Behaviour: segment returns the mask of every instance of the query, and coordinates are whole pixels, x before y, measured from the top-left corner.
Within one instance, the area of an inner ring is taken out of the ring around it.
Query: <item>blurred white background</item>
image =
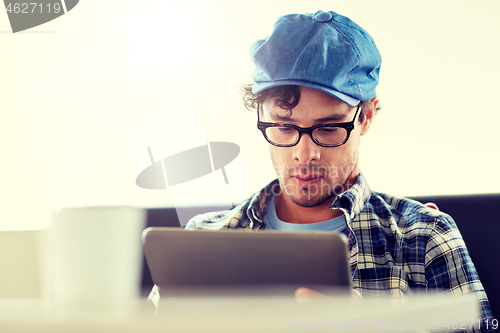
[[[497,132],[500,105],[497,101],[500,72],[500,2],[496,0],[411,1],[389,0],[232,1],[82,0],[73,10],[58,19],[24,32],[12,34],[6,12],[0,9],[0,153],[0,230],[42,229],[51,226],[53,212],[63,206],[103,205],[172,206],[172,198],[168,190],[149,190],[136,187],[129,160],[128,137],[132,130],[151,118],[172,110],[194,104],[198,110],[207,141],[230,141],[238,144],[242,150],[250,195],[274,178],[266,143],[255,127],[256,117],[242,106],[238,89],[242,82],[249,79],[253,66],[248,56],[249,45],[268,35],[277,17],[289,13],[334,10],[352,19],[372,34],[382,54],[383,62],[378,92],[383,109],[362,141],[361,164],[372,190],[398,195],[418,195],[499,192],[500,178],[498,171],[500,145]],[[189,133],[189,125],[180,125]]]

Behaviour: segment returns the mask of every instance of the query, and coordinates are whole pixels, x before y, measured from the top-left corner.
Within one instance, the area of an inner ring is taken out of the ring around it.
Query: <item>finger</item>
[[[295,291],[295,297],[297,301],[302,302],[306,302],[315,299],[327,296],[323,294],[311,289],[303,287],[299,288]]]

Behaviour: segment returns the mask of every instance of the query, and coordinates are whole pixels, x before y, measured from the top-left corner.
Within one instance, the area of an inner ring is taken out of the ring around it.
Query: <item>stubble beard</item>
[[[340,166],[327,167],[314,164],[298,166],[290,166],[280,165],[272,152],[270,155],[272,163],[279,180],[280,188],[280,194],[285,193],[291,202],[301,207],[311,208],[324,204],[327,200],[331,201],[354,184],[349,181],[349,176],[355,167],[354,159],[344,167]],[[311,186],[307,186],[302,188],[298,188],[293,177],[298,174],[308,174],[310,173],[321,175],[319,181]]]
[[[320,190],[316,187],[308,188],[297,188],[292,192],[289,187],[285,186],[285,192],[289,199],[295,204],[301,207],[311,208],[314,207],[319,206],[328,200],[332,201],[336,194],[333,193],[323,192],[323,185]],[[323,182],[323,180],[320,181]]]
[[[285,193],[291,202],[301,207],[311,208],[319,206],[325,203],[325,201],[332,201],[336,196],[344,191],[344,183],[337,183],[343,179],[333,179],[329,178],[328,168],[315,165],[312,166],[292,167],[285,168],[281,170],[275,167],[279,180],[281,188]],[[301,172],[306,174],[309,173],[319,173],[320,175],[319,180],[310,186],[298,187],[293,177]]]

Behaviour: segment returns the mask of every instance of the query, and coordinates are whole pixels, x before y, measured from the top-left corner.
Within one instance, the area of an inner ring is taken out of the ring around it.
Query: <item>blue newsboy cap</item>
[[[254,83],[252,91],[255,94],[269,88],[284,85],[300,85],[316,89],[334,96],[352,106],[358,105],[361,101],[370,99],[376,96],[376,87],[378,83],[381,63],[381,57],[373,39],[364,29],[349,19],[332,11],[328,12],[319,11],[314,14],[293,14],[280,17],[275,24],[271,35],[264,39],[256,41],[251,47],[250,56],[256,67],[252,74],[252,79]]]

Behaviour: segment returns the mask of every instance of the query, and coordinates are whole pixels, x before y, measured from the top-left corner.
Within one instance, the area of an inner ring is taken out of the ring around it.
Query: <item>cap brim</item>
[[[322,85],[307,81],[299,80],[276,80],[278,81],[258,82],[254,82],[252,89],[252,93],[256,94],[270,88],[286,85],[294,85],[303,86],[321,91],[337,98],[351,106],[357,106],[361,101],[353,98],[347,95],[337,91],[329,88]]]

